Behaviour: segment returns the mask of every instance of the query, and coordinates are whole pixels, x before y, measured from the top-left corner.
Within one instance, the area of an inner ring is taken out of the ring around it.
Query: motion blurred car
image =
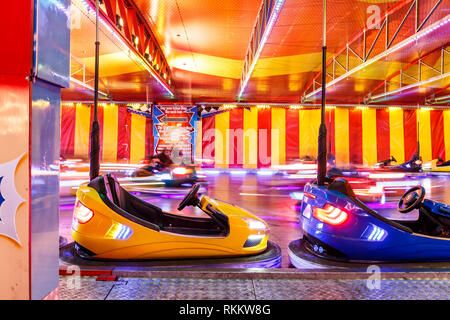
[[[414,154],[412,158],[408,161],[397,165],[393,165],[392,162],[396,162],[395,157],[394,159],[393,155],[391,159],[381,161],[374,165],[375,172],[376,171],[384,171],[407,172],[421,172],[422,170],[422,166],[423,162],[421,157],[419,155],[415,154]]]
[[[439,158],[432,161],[423,164],[423,170],[425,171],[438,172],[450,172],[450,160],[446,161],[444,161],[441,157],[437,157]]]
[[[156,162],[152,164],[145,164],[136,170],[131,174],[129,188],[126,190],[133,191],[146,192],[146,186],[152,185],[156,186],[159,184],[164,187],[175,188],[189,188],[199,182],[203,187],[206,182],[205,177],[197,174],[196,165],[176,165],[176,164],[165,167]]]

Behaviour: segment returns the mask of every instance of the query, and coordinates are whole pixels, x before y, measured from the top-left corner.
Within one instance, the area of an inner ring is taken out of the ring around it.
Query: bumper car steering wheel
[[[423,186],[417,186],[411,188],[405,192],[403,196],[400,199],[398,203],[398,208],[399,212],[403,213],[407,213],[413,210],[414,209],[419,208],[421,203],[422,203],[425,196],[425,190]]]
[[[198,193],[200,186],[200,184],[196,183],[198,184],[194,184],[190,190],[186,195],[179,205],[178,208],[179,211],[183,210],[186,206],[197,206],[200,202],[199,198],[198,197]]]

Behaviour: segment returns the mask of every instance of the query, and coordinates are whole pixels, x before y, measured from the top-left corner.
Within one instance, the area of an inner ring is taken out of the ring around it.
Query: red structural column
[[[0,143],[2,150],[0,157],[0,166],[4,168],[4,164],[19,158],[23,155],[15,170],[14,178],[17,191],[26,202],[15,211],[15,221],[7,220],[2,209],[2,228],[0,228],[0,283],[0,299],[31,299],[30,234],[30,188],[29,155],[30,147],[29,143],[30,125],[29,118],[30,114],[31,92],[30,82],[28,78],[32,67],[33,1],[29,0],[22,1],[3,1],[0,13],[0,38],[2,50],[0,50],[0,120],[2,133],[0,137]],[[12,239],[14,235],[5,230],[5,225],[15,222],[16,240]],[[2,178],[4,184],[6,178]]]
[[[62,156],[74,156],[75,133],[75,129],[76,109],[75,105],[61,105],[61,143],[60,148],[61,152],[60,152]]]
[[[258,134],[258,167],[271,167],[271,108],[266,109],[258,109],[258,126],[257,130]]]
[[[444,132],[444,127],[443,110],[431,110],[430,113],[431,131],[432,153],[432,158],[435,159],[439,158],[446,159],[445,149]]]
[[[131,114],[127,110],[126,106],[119,106],[118,113],[118,137],[117,144],[118,142],[117,151],[117,160],[124,160],[128,161],[130,158],[130,152],[131,130]]]

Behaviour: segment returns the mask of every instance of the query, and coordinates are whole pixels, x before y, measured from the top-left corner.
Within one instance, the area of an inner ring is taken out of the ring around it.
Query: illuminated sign
[[[165,149],[173,150],[172,155],[180,156],[183,159],[191,161],[195,152],[195,125],[197,118],[197,106],[171,105],[153,105],[153,132],[155,144],[155,153],[159,153]]]

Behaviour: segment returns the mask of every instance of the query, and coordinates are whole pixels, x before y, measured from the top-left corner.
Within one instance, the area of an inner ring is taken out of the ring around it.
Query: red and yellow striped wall
[[[198,121],[196,159],[202,159],[205,167],[234,168],[247,168],[268,167],[279,164],[285,164],[297,159],[317,156],[318,130],[320,123],[320,112],[319,108],[253,106],[251,107],[239,107],[211,116],[205,117]],[[439,157],[447,161],[450,157],[450,110],[423,108],[419,110],[392,107],[382,108],[357,107],[353,108],[335,107],[327,107],[326,112],[327,129],[331,139],[331,152],[335,157],[338,165],[356,164],[361,165],[372,165],[381,160],[394,156],[398,162],[409,160],[417,150],[417,133],[419,133],[420,154],[425,162]]]
[[[100,126],[100,153],[101,161],[108,162],[124,162],[137,163],[149,155],[153,154],[153,130],[151,118],[131,111],[124,105],[110,104],[99,104],[98,109],[98,119]],[[61,156],[69,158],[75,158],[88,159],[89,155],[90,133],[91,125],[93,117],[93,106],[90,104],[81,104],[63,103],[61,107]]]

